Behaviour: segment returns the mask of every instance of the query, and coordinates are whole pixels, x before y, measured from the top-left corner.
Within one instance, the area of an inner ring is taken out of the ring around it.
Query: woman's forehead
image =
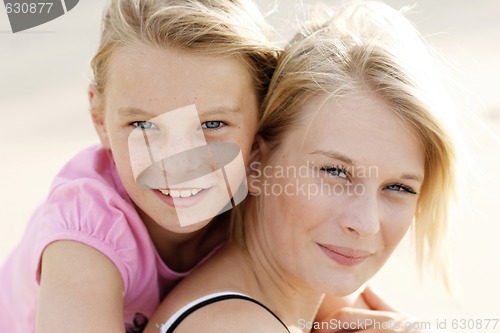
[[[304,152],[321,151],[336,151],[348,156],[353,160],[365,163],[378,163],[385,160],[400,160],[403,155],[409,164],[423,164],[423,152],[418,138],[413,130],[383,101],[374,94],[366,93],[358,93],[337,99],[314,98],[301,107],[305,117],[302,124],[295,129],[293,135],[288,136],[292,146],[299,148]]]

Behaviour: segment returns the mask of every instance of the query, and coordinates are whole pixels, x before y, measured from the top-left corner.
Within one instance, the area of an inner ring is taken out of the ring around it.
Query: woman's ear
[[[102,103],[102,99],[100,94],[95,84],[90,84],[88,88],[88,96],[91,115],[94,126],[102,144],[104,148],[109,150],[110,148],[109,136],[108,136],[106,128],[104,110]]]
[[[265,159],[268,153],[268,145],[261,136],[257,134],[254,139],[254,140],[250,154],[249,158],[249,162],[247,168],[247,174],[249,173],[249,169],[251,169],[252,164],[255,164],[260,165]]]
[[[258,193],[261,191],[258,187],[259,179],[262,173],[263,167],[262,163],[266,160],[269,150],[268,145],[260,135],[256,135],[249,158],[248,164],[246,169],[248,185],[248,191],[251,193]]]

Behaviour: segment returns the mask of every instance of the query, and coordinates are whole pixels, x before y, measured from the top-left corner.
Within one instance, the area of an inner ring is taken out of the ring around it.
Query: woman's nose
[[[340,214],[341,218],[339,222],[342,229],[347,233],[354,233],[363,238],[371,236],[379,232],[380,228],[380,216],[377,192],[373,190],[370,192],[365,188],[364,194],[356,194],[348,198],[348,204],[342,209],[345,209],[344,213]]]

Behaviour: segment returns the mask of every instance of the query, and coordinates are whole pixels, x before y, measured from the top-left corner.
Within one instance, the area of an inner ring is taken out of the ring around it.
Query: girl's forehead
[[[145,107],[157,103],[166,104],[167,110],[174,109],[191,104],[195,104],[201,109],[207,105],[223,103],[230,106],[239,106],[243,103],[247,96],[256,94],[250,75],[238,57],[228,57],[216,58],[180,51],[174,48],[155,48],[146,50],[128,46],[119,49],[113,58],[109,72],[107,92],[125,103],[137,103],[137,101]],[[137,107],[139,105],[126,105]]]
[[[110,59],[110,63],[109,70],[116,69],[126,69],[130,70],[134,67],[140,68],[154,66],[156,70],[166,67],[174,67],[180,65],[196,69],[204,66],[207,70],[212,68],[214,72],[223,64],[226,67],[230,66],[232,70],[238,69],[238,72],[248,72],[246,62],[241,55],[235,54],[219,54],[216,52],[210,52],[209,50],[205,53],[173,46],[159,46],[147,45],[129,44],[127,45],[121,45],[115,48]]]

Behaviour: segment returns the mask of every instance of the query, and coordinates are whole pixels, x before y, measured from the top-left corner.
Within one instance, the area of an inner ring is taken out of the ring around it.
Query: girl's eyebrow
[[[158,116],[154,114],[136,107],[123,107],[119,108],[118,114],[125,117],[138,116],[142,117],[145,119],[151,119],[156,117]]]
[[[159,115],[144,110],[136,107],[121,107],[118,112],[120,116],[129,117],[134,116],[138,116],[142,117],[146,119],[152,119],[159,116]],[[225,114],[230,115],[237,115],[241,113],[241,108],[237,107],[223,106],[217,106],[219,107],[214,107],[205,112],[201,112],[197,109],[199,117],[200,115],[206,116],[219,115]],[[166,113],[170,111],[166,111]]]
[[[199,115],[201,116],[203,115],[204,117],[216,115],[226,115],[230,116],[233,115],[237,115],[241,113],[241,108],[237,107],[223,106],[219,106],[211,108],[204,112],[200,111],[198,111]]]
[[[329,158],[331,158],[339,160],[349,165],[354,166],[357,164],[350,158],[341,153],[333,151],[315,150],[309,154],[317,154],[325,156]]]

